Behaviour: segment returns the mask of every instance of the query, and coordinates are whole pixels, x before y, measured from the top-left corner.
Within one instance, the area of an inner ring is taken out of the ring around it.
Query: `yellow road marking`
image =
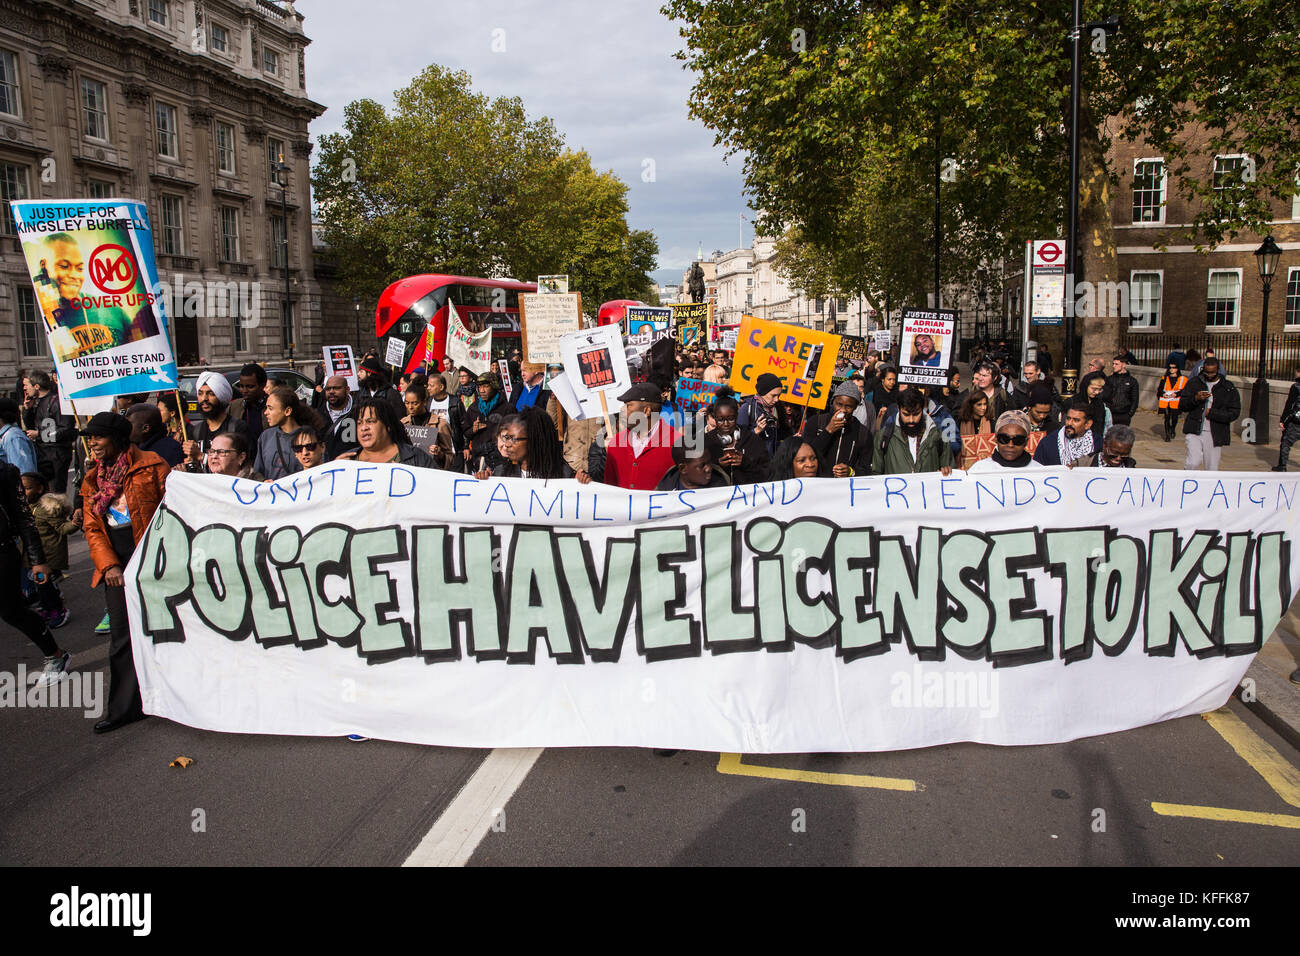
[[[1237,716],[1225,707],[1202,716],[1246,762],[1261,775],[1274,791],[1288,804],[1300,808],[1300,772],[1280,755],[1275,749],[1257,735]]]
[[[923,791],[924,785],[908,779],[837,773],[807,771],[743,764],[742,755],[735,753],[721,753],[717,768],[718,773],[828,785],[906,791]]]
[[[1157,813],[1163,815],[1185,817],[1227,822],[1237,822],[1294,829],[1300,829],[1300,816],[1199,806],[1151,802],[1152,809]]]

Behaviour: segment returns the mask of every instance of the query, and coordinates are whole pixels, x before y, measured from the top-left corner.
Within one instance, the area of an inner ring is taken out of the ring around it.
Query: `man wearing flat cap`
[[[208,371],[198,377],[196,392],[198,407],[205,419],[194,432],[194,437],[184,443],[183,448],[186,459],[182,466],[186,471],[197,472],[203,470],[203,457],[211,442],[218,435],[228,433],[240,433],[248,437],[248,425],[231,415],[229,408],[233,395],[233,387],[222,373]]]
[[[587,470],[577,473],[577,480],[584,483],[594,480],[631,490],[654,490],[674,464],[672,449],[679,433],[661,419],[662,391],[656,384],[641,381],[618,397],[624,407],[620,413],[618,432],[611,438],[602,432],[593,443],[589,452]]]
[[[486,470],[493,470],[505,461],[498,450],[496,439],[496,427],[505,415],[513,413],[514,409],[505,401],[500,391],[497,376],[491,372],[485,372],[476,377],[476,400],[471,401],[461,417],[460,445],[470,473]]]

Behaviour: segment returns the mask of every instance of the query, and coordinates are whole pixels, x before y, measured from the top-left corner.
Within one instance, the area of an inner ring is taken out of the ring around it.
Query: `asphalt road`
[[[967,744],[885,754],[748,756],[687,752],[664,756],[642,749],[543,750],[516,789],[476,809],[494,824],[465,843],[470,865],[602,864],[779,865],[1134,865],[1297,866],[1300,855],[1300,755],[1234,700],[1215,720],[1192,717],[1064,745],[1004,748]],[[248,736],[200,731],[154,717],[105,736],[90,732],[95,718],[73,708],[5,708],[0,719],[0,865],[398,865],[407,860],[455,802],[487,758],[486,752],[345,739]],[[91,633],[103,610],[98,592],[91,592],[84,546],[78,542],[65,592],[74,617],[57,635],[72,653],[75,671],[106,674],[108,639]],[[39,666],[39,654],[24,638],[7,628],[0,642],[0,671]],[[1212,820],[1171,814],[1166,806],[1204,808]],[[194,759],[186,770],[168,764],[179,755]]]

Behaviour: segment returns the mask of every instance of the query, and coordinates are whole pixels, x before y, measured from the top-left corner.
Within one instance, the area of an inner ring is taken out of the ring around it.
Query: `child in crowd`
[[[68,566],[68,536],[81,530],[71,517],[71,509],[65,497],[49,492],[47,482],[39,473],[24,473],[21,478],[25,494],[52,573],[44,582],[35,582],[41,605],[38,613],[50,628],[58,628],[67,623],[70,613],[64,603],[58,584]]]

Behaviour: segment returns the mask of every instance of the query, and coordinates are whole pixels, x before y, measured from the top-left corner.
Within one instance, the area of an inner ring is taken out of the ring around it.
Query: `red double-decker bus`
[[[491,324],[494,357],[504,356],[521,345],[518,294],[538,291],[535,283],[434,274],[423,274],[404,278],[388,286],[380,296],[376,310],[376,337],[381,340],[392,335],[405,342],[404,362],[399,371],[413,371],[425,365],[443,370],[446,365],[448,302],[453,303],[462,322],[473,331],[480,331]],[[426,331],[433,329],[432,348],[426,348]]]

